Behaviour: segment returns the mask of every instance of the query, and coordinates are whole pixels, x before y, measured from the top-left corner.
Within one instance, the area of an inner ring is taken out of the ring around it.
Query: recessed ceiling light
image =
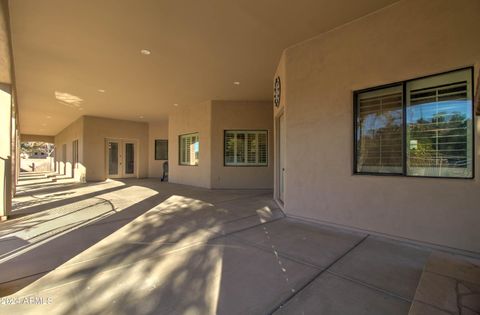
[[[176,103],[172,105],[177,106],[179,105]]]
[[[150,55],[151,53],[151,51],[147,49],[143,49],[139,52],[141,52],[141,54],[146,55]]]
[[[51,119],[53,117],[49,115],[46,116],[47,119]]]
[[[143,116],[139,116],[140,119],[143,119],[145,117]]]
[[[98,89],[97,91],[101,93],[105,93],[105,90],[103,89]]]
[[[239,84],[240,86],[240,82],[238,81],[234,81],[233,84],[238,86]]]

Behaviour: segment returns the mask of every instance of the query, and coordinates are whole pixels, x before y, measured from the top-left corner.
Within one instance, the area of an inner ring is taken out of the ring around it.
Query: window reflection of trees
[[[463,168],[467,166],[467,133],[469,122],[467,115],[459,111],[450,111],[444,110],[433,114],[428,119],[422,116],[415,121],[409,124],[409,139],[415,141],[414,146],[410,142],[409,159],[409,163],[411,167],[461,167]],[[424,104],[414,107],[420,107],[427,108],[433,104]],[[418,111],[420,108],[413,110]]]

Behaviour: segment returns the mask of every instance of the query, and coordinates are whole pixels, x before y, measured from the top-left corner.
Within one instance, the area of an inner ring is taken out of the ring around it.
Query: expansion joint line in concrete
[[[218,235],[211,238],[208,240],[213,240],[231,235],[237,233],[252,229],[259,226],[272,223],[279,220],[284,219],[284,217],[280,217],[272,219],[266,222],[259,223],[255,225],[250,226],[237,230],[232,231],[224,234],[218,233],[212,232]],[[257,215],[251,215],[253,216],[249,216],[229,221],[226,222],[226,224],[232,223],[239,220],[248,218]]]
[[[277,311],[281,309],[283,307],[296,296],[305,289],[309,286],[325,272],[330,268],[336,263],[351,252],[367,239],[370,235],[368,233],[367,235],[358,241],[357,243],[327,266],[321,270],[316,274],[308,281],[304,284],[297,290],[291,294],[285,299],[274,307],[272,309],[268,314],[273,314]]]
[[[407,298],[394,293],[378,287],[368,283],[348,276],[338,273],[334,272],[330,270],[326,270],[326,272],[339,278],[367,287],[371,289],[390,296],[404,301],[410,303],[412,303],[412,299]]]

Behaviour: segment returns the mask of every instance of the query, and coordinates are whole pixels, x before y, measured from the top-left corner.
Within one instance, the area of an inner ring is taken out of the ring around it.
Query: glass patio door
[[[120,145],[120,141],[112,140],[107,140],[107,177],[110,178],[120,178],[121,176],[121,155],[120,151],[121,147]]]
[[[137,161],[136,154],[137,148],[136,141],[123,140],[111,139],[106,140],[106,172],[107,178],[118,178],[137,177]]]
[[[123,177],[134,177],[136,176],[136,172],[135,147],[135,143],[133,142],[124,141],[123,143],[124,155],[124,166],[123,173],[124,171]]]

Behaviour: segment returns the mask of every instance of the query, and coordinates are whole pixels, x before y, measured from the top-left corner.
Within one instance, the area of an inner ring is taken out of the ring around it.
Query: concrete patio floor
[[[0,305],[0,314],[37,314],[45,310],[52,314],[356,314],[407,314],[425,263],[430,253],[428,249],[380,237],[287,219],[271,198],[272,192],[267,190],[211,190],[167,183],[154,179],[108,181],[99,183],[77,184],[66,178],[53,182],[43,174],[30,174],[21,177],[12,220],[0,223],[0,295],[5,297]],[[26,304],[25,296],[44,300],[42,305]],[[14,302],[23,304],[5,305]]]

